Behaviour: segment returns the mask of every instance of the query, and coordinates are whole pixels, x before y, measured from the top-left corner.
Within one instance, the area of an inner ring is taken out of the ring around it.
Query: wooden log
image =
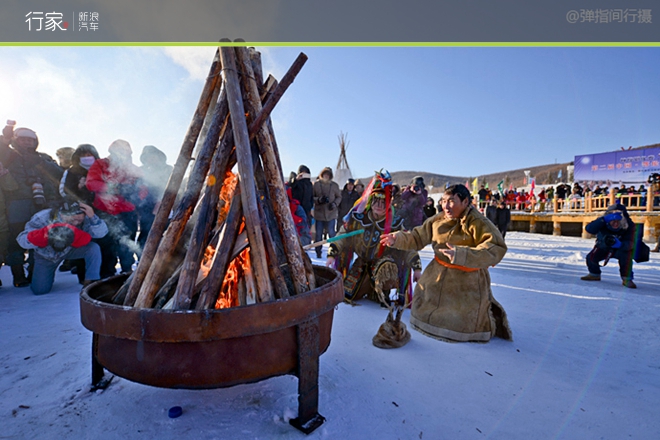
[[[200,151],[188,180],[186,190],[179,203],[165,235],[158,247],[157,255],[159,264],[152,264],[148,271],[135,302],[135,307],[147,308],[151,306],[154,297],[163,280],[163,275],[167,269],[165,264],[162,264],[163,260],[167,260],[180,240],[183,231],[199,198],[201,190],[211,165],[211,159],[214,155],[224,122],[227,117],[228,108],[226,91],[222,90],[219,96],[220,101],[214,110],[214,121],[208,134],[203,147]]]
[[[200,310],[212,308],[216,301],[226,274],[227,268],[231,260],[239,229],[243,216],[241,203],[240,188],[237,186],[237,191],[234,193],[227,218],[222,235],[219,242],[214,259],[196,305],[196,309]]]
[[[309,291],[309,284],[302,259],[299,240],[289,205],[288,197],[285,192],[284,186],[267,127],[263,127],[257,132],[256,139],[259,146],[269,191],[282,236],[285,251],[292,275],[297,295]],[[249,114],[259,114],[262,109],[258,91],[247,49],[243,47],[236,48],[246,93],[246,104]]]
[[[210,232],[214,225],[215,209],[217,205],[225,177],[230,170],[228,168],[231,151],[233,147],[233,136],[230,129],[225,129],[219,145],[214,155],[204,191],[204,195],[199,207],[199,218],[195,225],[188,248],[174,298],[174,309],[190,309],[195,284],[203,256],[208,243]],[[211,136],[214,128],[209,129],[209,137]]]
[[[198,138],[204,120],[216,89],[220,84],[220,70],[221,66],[218,48],[213,60],[196,109],[166,187],[145,245],[138,265],[130,282],[124,302],[125,305],[133,305],[135,301],[155,255],[159,244],[168,223],[168,218],[173,206],[182,181],[191,159],[191,155]]]
[[[270,264],[268,265],[269,273],[273,285],[276,298],[286,298],[290,297],[289,289],[284,276],[280,267],[280,261],[271,232],[270,228],[264,228],[264,242],[266,247],[266,251],[269,258]],[[258,206],[262,218],[267,218],[264,212],[264,204],[260,203]]]
[[[241,94],[234,51],[232,47],[223,47],[220,49],[223,68],[223,83],[226,88],[235,142],[243,211],[246,223],[246,228],[250,243],[251,261],[257,288],[258,297],[262,302],[272,300],[274,297],[271,284],[268,275],[267,262],[263,251],[264,247],[261,222],[258,211],[256,195],[256,190],[254,186],[254,166],[251,155],[248,129],[245,118],[245,111]]]
[[[245,281],[246,291],[246,295],[245,304],[247,305],[256,304],[258,300],[258,290],[256,282],[252,268],[254,267],[252,253],[252,246],[248,255],[250,263],[244,270],[244,275],[242,279]]]
[[[179,265],[172,275],[164,285],[160,288],[155,297],[154,302],[154,308],[158,309],[163,308],[166,303],[172,298],[175,292],[183,265]]]
[[[248,305],[247,298],[247,291],[246,282],[245,278],[242,278],[238,280],[237,287],[237,294],[239,305],[239,306],[243,306]]]
[[[253,47],[249,47],[248,51],[252,67],[254,74],[255,80],[258,86],[260,95],[264,94],[264,87],[263,72],[261,60],[261,53]]]

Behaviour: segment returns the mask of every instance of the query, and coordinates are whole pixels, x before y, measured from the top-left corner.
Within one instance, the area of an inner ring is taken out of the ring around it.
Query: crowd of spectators
[[[152,222],[172,169],[166,162],[166,154],[152,146],[145,146],[140,157],[142,168],[132,164],[132,146],[125,140],[116,140],[108,147],[109,157],[101,158],[95,146],[88,144],[61,148],[56,151],[57,162],[47,154],[38,151],[39,141],[36,131],[28,128],[15,128],[15,121],[8,121],[0,137],[0,262],[10,266],[14,287],[30,287],[35,294],[43,294],[51,290],[56,269],[76,273],[81,284],[116,275],[118,262],[122,273],[132,271]],[[135,237],[139,229],[140,237]]]

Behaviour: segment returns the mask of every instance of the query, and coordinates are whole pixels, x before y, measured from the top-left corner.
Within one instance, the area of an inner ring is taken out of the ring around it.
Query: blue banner
[[[574,165],[574,180],[580,182],[606,183],[609,179],[615,185],[620,182],[628,185],[646,183],[648,178],[651,174],[660,172],[660,147],[653,147],[630,150],[625,150],[596,154],[575,156]]]

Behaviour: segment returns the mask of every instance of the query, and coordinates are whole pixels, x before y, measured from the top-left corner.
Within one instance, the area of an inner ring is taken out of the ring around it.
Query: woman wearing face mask
[[[74,151],[71,157],[71,166],[65,170],[59,185],[59,190],[60,194],[64,199],[77,201],[92,206],[94,199],[94,193],[86,188],[86,181],[88,170],[97,159],[99,159],[99,155],[95,147],[90,144],[80,144]],[[77,275],[81,284],[84,280],[85,268],[84,263],[84,259],[72,260],[66,259],[60,267],[58,271],[65,272],[70,270]]]
[[[99,155],[95,147],[89,144],[80,144],[73,153],[71,167],[65,171],[60,184],[60,195],[80,201],[91,206],[94,201],[94,193],[86,188],[86,180],[89,169],[95,161],[99,159]]]

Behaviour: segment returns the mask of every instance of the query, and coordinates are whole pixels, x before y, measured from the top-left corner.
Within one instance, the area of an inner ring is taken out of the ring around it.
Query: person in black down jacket
[[[314,204],[313,187],[311,180],[311,170],[305,165],[299,165],[298,172],[294,179],[290,180],[290,185],[292,193],[292,198],[298,201],[305,211],[308,221],[309,226],[311,227],[312,221],[312,217],[311,213]]]
[[[601,269],[599,262],[603,261],[607,262],[611,257],[618,260],[623,286],[630,288],[636,288],[633,278],[632,268],[635,237],[635,226],[627,212],[625,207],[617,203],[608,207],[604,215],[589,223],[585,228],[587,232],[597,237],[595,246],[586,258],[586,263],[589,270],[589,274],[580,278],[586,281],[601,281]]]

